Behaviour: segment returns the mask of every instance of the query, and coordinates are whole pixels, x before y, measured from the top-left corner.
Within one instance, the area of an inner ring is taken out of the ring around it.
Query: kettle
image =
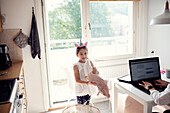
[[[9,50],[8,46],[5,44],[0,44],[0,71],[6,70],[7,69],[11,66],[12,62],[11,60],[8,52]]]

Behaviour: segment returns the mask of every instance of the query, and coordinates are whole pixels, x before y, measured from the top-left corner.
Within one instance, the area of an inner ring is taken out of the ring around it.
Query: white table
[[[118,90],[119,90],[127,94],[142,104],[143,104],[144,107],[142,108],[144,108],[143,113],[152,113],[152,106],[156,105],[155,104],[154,101],[151,96],[143,92],[136,88],[132,85],[127,83],[119,82],[117,79],[117,78],[113,79],[112,80],[112,95],[113,93],[112,98],[112,113],[117,113],[118,97]],[[162,79],[167,81],[170,82],[170,79],[166,78],[166,76],[164,73],[162,76]]]

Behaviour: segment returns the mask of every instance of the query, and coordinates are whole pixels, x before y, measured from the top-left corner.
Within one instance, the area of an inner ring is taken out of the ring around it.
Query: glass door
[[[70,72],[69,70],[72,70],[73,63],[77,60],[76,57],[75,43],[79,42],[79,40],[82,36],[81,23],[81,15],[80,0],[47,0],[46,2],[47,6],[47,10],[48,17],[47,21],[48,21],[49,38],[48,36],[49,42],[49,49],[48,58],[49,56],[48,65],[51,82],[52,82],[50,86],[51,91],[51,95],[53,104],[58,103],[67,102],[68,98],[70,99],[74,99],[75,97],[73,89],[71,93],[70,92],[69,93],[70,89],[68,82],[69,77],[67,76],[73,76]]]

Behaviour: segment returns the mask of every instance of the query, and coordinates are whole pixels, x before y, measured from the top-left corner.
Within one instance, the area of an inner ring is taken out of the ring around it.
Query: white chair
[[[76,99],[75,90],[75,80],[74,76],[73,67],[67,67],[69,68],[65,68],[65,70],[67,77],[67,84],[69,88],[68,94],[69,93],[68,99],[67,106],[69,105],[71,100],[74,99]],[[74,96],[75,96],[75,98],[71,98]]]

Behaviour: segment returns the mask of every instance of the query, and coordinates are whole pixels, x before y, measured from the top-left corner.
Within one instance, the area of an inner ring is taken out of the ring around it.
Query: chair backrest
[[[66,68],[67,79],[68,85],[71,90],[75,90],[75,82],[76,84],[74,74],[73,67],[68,67],[70,68]]]

